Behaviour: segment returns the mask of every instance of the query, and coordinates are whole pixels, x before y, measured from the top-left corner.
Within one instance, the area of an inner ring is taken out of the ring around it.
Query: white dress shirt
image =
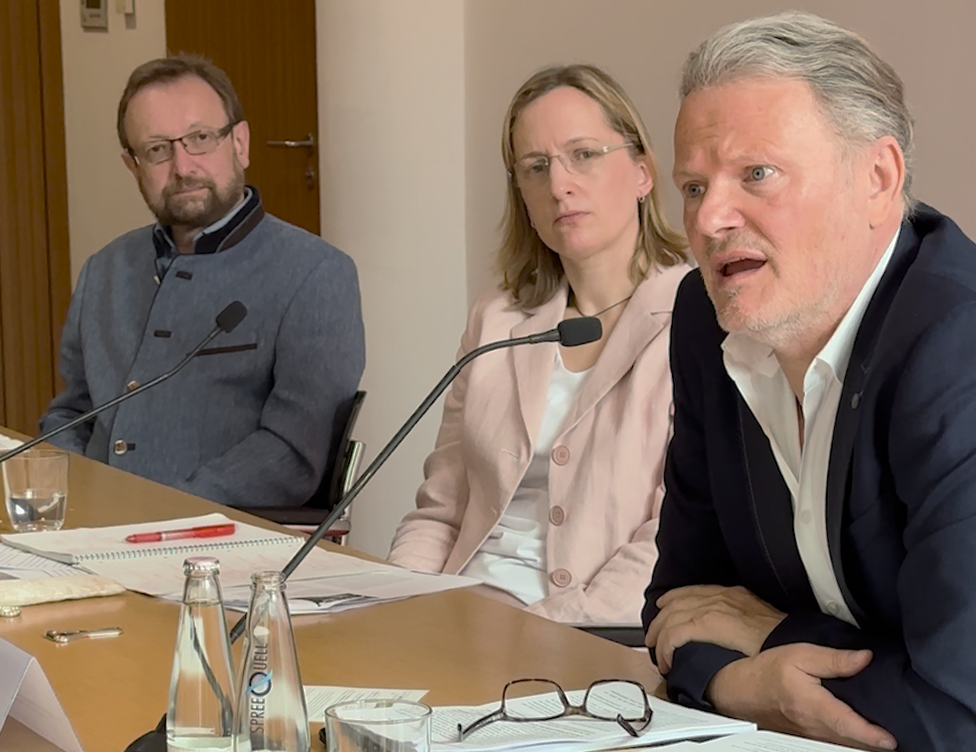
[[[826,517],[826,486],[833,431],[844,380],[857,333],[867,307],[891,258],[898,236],[897,232],[850,308],[827,343],[810,364],[804,376],[801,408],[804,421],[804,440],[801,448],[796,398],[771,348],[742,333],[729,334],[723,342],[725,368],[768,438],[779,469],[792,497],[795,535],[799,553],[821,611],[858,626],[840,590],[833,568],[827,542]]]
[[[486,584],[509,593],[528,606],[548,595],[546,540],[549,527],[549,467],[553,447],[589,370],[572,373],[565,368],[557,349],[554,366],[548,390],[546,408],[528,469],[499,522],[459,574],[480,579]]]

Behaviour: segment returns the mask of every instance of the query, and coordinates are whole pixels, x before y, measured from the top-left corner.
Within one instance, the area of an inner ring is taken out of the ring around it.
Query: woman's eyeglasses
[[[553,161],[558,161],[566,172],[576,175],[590,175],[600,167],[607,155],[618,150],[633,146],[630,142],[624,144],[599,146],[583,145],[575,147],[567,153],[559,153],[552,155],[533,155],[522,158],[514,165],[514,171],[519,187],[523,190],[540,188],[548,183]]]

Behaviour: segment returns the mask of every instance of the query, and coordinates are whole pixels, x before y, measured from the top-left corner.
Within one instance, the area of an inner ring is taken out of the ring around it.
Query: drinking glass
[[[425,704],[401,700],[381,700],[376,699],[340,703],[327,709],[325,715],[326,752],[430,752],[430,731],[431,708]]]
[[[31,449],[2,463],[2,471],[5,505],[12,528],[18,532],[49,531],[60,529],[64,523],[68,485],[68,470],[69,460],[67,451],[55,449]]]

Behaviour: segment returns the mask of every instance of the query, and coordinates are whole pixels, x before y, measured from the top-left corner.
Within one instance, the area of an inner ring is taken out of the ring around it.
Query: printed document
[[[576,716],[549,721],[537,721],[517,723],[502,721],[493,722],[474,732],[462,742],[457,741],[457,724],[465,726],[498,709],[499,700],[478,707],[464,706],[435,708],[432,717],[432,751],[437,752],[473,752],[530,747],[540,751],[583,752],[613,748],[646,746],[651,744],[748,732],[757,729],[753,724],[679,706],[650,696],[649,703],[653,712],[651,724],[639,737],[630,737],[617,723]],[[524,712],[545,695],[510,700],[508,707],[510,713]],[[565,693],[572,704],[579,705],[586,690],[576,690]],[[606,708],[607,713],[639,714],[644,708]]]

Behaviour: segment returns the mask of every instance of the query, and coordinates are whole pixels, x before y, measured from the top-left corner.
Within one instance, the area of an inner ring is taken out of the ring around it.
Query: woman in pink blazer
[[[663,464],[670,433],[671,387],[668,357],[671,310],[678,283],[687,271],[684,240],[664,220],[656,187],[656,165],[647,132],[632,102],[611,77],[590,65],[545,68],[528,80],[514,97],[506,117],[501,151],[509,176],[508,204],[498,262],[503,284],[479,298],[471,312],[458,357],[484,343],[550,329],[566,318],[598,315],[605,333],[598,342],[574,348],[545,344],[503,350],[482,356],[464,368],[447,397],[436,447],[425,463],[425,481],[417,493],[417,509],[403,518],[391,546],[390,561],[413,569],[471,575],[485,582],[484,591],[551,619],[575,624],[639,624],[644,589],[656,562],[655,534],[663,495]]]

